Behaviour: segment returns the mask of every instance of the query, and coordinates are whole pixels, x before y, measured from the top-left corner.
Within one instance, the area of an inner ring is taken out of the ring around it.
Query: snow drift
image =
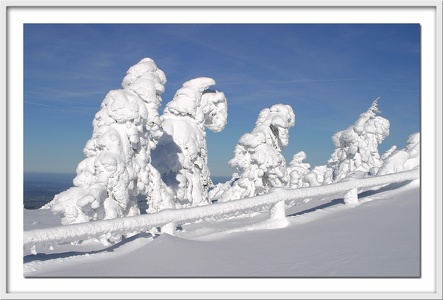
[[[341,202],[321,203],[306,203],[288,211],[289,226],[283,229],[250,231],[267,215],[255,214],[249,218],[232,219],[221,222],[206,222],[185,225],[175,236],[166,234],[153,238],[148,234],[141,234],[109,248],[94,244],[66,245],[34,255],[25,255],[24,276],[30,278],[47,277],[50,290],[55,289],[53,279],[62,277],[68,281],[69,287],[63,287],[65,292],[70,289],[83,290],[77,283],[80,277],[89,282],[93,278],[112,278],[112,282],[108,281],[94,280],[94,291],[121,292],[133,292],[136,286],[140,291],[153,292],[157,286],[148,285],[134,278],[150,278],[154,281],[164,279],[164,290],[174,289],[178,292],[192,282],[192,278],[202,278],[192,286],[197,289],[214,279],[213,289],[217,290],[221,285],[228,290],[240,286],[246,291],[243,278],[258,278],[248,287],[258,290],[270,288],[259,284],[269,282],[272,286],[283,279],[281,286],[273,288],[278,292],[282,288],[292,289],[297,286],[289,284],[282,278],[293,280],[319,277],[341,279],[347,282],[332,281],[351,293],[357,283],[362,290],[378,291],[373,282],[384,278],[392,291],[405,290],[404,286],[425,275],[421,260],[429,251],[423,252],[420,247],[420,192],[418,181],[402,186],[397,185],[374,192],[369,192],[361,195],[361,205],[356,208],[350,208]],[[26,210],[26,218],[29,222],[27,228],[48,224],[45,211]],[[312,290],[318,291],[318,281],[313,279]],[[171,282],[172,278],[184,284],[179,287]],[[114,283],[123,277],[122,285]],[[229,276],[236,283],[228,284]],[[44,224],[32,225],[33,220]],[[328,287],[321,286],[327,293]],[[181,277],[190,279],[182,281]],[[397,282],[396,287],[391,284]]]

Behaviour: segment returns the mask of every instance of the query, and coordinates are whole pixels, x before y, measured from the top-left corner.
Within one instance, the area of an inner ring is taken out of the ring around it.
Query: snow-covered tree
[[[237,169],[239,174],[239,179],[234,182],[232,186],[223,193],[218,200],[221,202],[244,198],[266,193],[273,187],[282,187],[286,186],[288,175],[287,177],[286,163],[285,159],[281,153],[284,147],[288,145],[289,139],[289,128],[295,125],[295,115],[292,109],[289,105],[277,104],[269,108],[263,109],[259,114],[255,127],[251,133],[244,134],[240,139],[234,150],[234,158],[229,161],[229,165]]]
[[[161,102],[161,98],[166,80],[165,74],[158,68],[153,60],[149,58],[145,58],[129,69],[122,83],[123,89],[109,91],[104,99],[93,121],[93,131],[91,139],[87,141],[83,151],[86,157],[77,167],[77,176],[73,179],[74,187],[55,196],[50,205],[53,211],[62,215],[62,224],[80,223],[98,219],[108,219],[139,214],[144,201],[152,211],[172,207],[170,191],[163,183],[157,170],[151,166],[150,154],[163,134],[161,127],[162,120],[157,110]],[[143,203],[138,203],[141,198]]]
[[[309,172],[304,176],[304,181],[307,182],[308,186],[315,186],[326,185],[332,183],[332,176],[333,170],[327,166],[325,165],[319,165],[321,166],[316,166]]]
[[[202,77],[185,82],[167,105],[162,116],[163,120],[162,127],[166,133],[160,139],[157,147],[152,153],[152,163],[159,171],[164,182],[173,190],[175,208],[202,205],[210,203],[208,190],[212,183],[210,177],[206,140],[206,129],[216,132],[222,131],[227,123],[227,104],[225,94],[208,88],[216,84],[212,78]]]
[[[213,186],[209,191],[209,197],[211,201],[217,201],[224,192],[232,186],[235,181],[239,179],[239,174],[237,173],[233,173],[230,180],[227,181],[222,183],[219,183]]]
[[[376,115],[379,111],[377,107],[378,97],[372,104],[370,108],[358,118],[354,125],[333,135],[332,140],[336,148],[328,162],[328,167],[332,169],[332,182],[337,182],[348,176],[358,173],[374,175],[383,164],[383,162],[378,151],[378,146],[389,134],[389,130],[390,124],[388,120],[382,117]]]
[[[308,157],[304,151],[300,151],[294,155],[287,169],[288,169],[289,180],[288,185],[291,188],[299,188],[311,186],[309,182],[306,178],[306,174],[310,173],[310,164],[302,162]]]
[[[382,175],[394,173],[404,171],[411,170],[419,166],[420,166],[420,133],[415,133],[410,135],[407,141],[407,145],[404,149],[396,150],[395,146],[389,150],[384,156],[384,160],[383,165],[380,169],[377,175]]]

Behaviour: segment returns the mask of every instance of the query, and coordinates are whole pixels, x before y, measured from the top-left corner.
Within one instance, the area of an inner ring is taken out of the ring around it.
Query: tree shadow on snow
[[[407,185],[413,181],[404,181],[406,182],[395,183],[389,184],[380,188],[376,190],[370,190],[360,193],[358,196],[359,199],[366,197],[372,196],[377,194],[380,193],[397,189]],[[289,215],[288,216],[288,217],[292,217],[302,215],[307,213],[311,213],[318,210],[324,209],[340,204],[345,204],[343,198],[338,198],[340,199],[335,199],[323,204],[306,209],[302,211],[296,212]]]
[[[413,181],[411,179],[410,181],[406,181],[397,183],[392,183],[382,187],[380,189],[374,190],[369,190],[361,193],[357,196],[360,198],[371,196],[372,196],[379,193],[394,190],[400,188],[409,184]]]
[[[340,204],[344,204],[344,200],[342,199],[335,199],[333,200],[328,202],[321,205],[317,206],[301,211],[288,215],[288,217],[293,217],[301,215],[308,213],[311,213],[317,210],[326,209],[326,208]]]
[[[76,256],[88,255],[102,253],[107,253],[111,252],[127,243],[135,240],[141,237],[148,238],[156,238],[149,233],[140,233],[135,235],[128,238],[123,239],[122,241],[104,249],[88,251],[74,251],[51,253],[42,253],[25,255],[23,259],[23,263],[28,263],[34,261],[45,261],[55,259],[66,258]]]

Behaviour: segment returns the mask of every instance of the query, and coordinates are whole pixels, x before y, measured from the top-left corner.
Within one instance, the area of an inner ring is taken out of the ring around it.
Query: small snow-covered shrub
[[[294,155],[287,169],[288,174],[289,178],[288,186],[291,188],[296,188],[309,187],[310,183],[305,176],[310,172],[310,164],[302,162],[308,157],[304,151],[300,151]]]

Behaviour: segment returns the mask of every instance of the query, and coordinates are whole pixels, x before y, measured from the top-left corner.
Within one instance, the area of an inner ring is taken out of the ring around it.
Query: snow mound
[[[395,173],[403,171],[411,170],[420,166],[420,133],[415,133],[410,135],[407,141],[407,145],[404,149],[398,150],[390,151],[386,155],[383,166],[379,169],[378,175],[381,175]]]

